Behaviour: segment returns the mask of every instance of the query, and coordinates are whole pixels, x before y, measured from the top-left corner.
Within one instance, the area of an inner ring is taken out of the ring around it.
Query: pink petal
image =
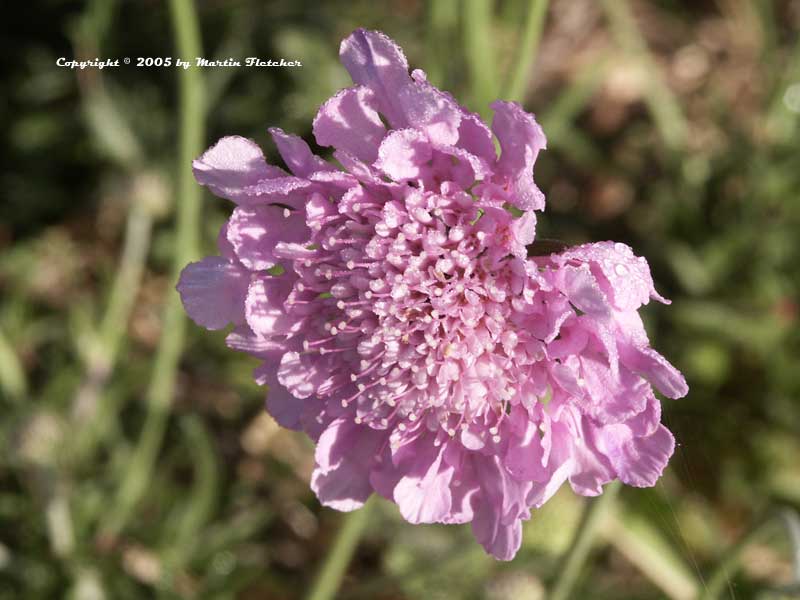
[[[294,351],[284,353],[281,359],[277,374],[278,381],[291,393],[298,398],[307,398],[314,394],[322,377],[311,358]]]
[[[351,419],[341,418],[333,421],[321,435],[317,443],[315,457],[317,465],[312,476],[311,486],[323,505],[342,511],[351,511],[361,507],[372,492],[369,477],[370,469],[379,445],[383,438],[382,434],[367,427],[355,425]]]
[[[625,421],[644,410],[647,400],[651,393],[649,384],[626,369],[619,371],[619,377],[615,377],[610,367],[598,359],[588,356],[580,358],[582,379],[581,385],[585,393],[582,397],[576,398],[576,402],[585,414],[602,423],[617,423]]]
[[[674,438],[666,427],[659,425],[655,432],[647,437],[637,437],[633,435],[631,429],[625,425],[613,425],[602,428],[598,433],[598,445],[608,457],[616,472],[618,477],[623,483],[637,487],[650,487],[654,485],[661,475],[669,460],[674,450]]]
[[[301,178],[305,178],[318,171],[330,171],[334,168],[323,159],[313,154],[304,140],[298,136],[285,133],[282,129],[276,127],[268,129],[282,158],[293,174]]]
[[[284,343],[273,339],[260,336],[256,334],[245,324],[234,329],[226,338],[226,345],[230,348],[234,350],[247,353],[263,360],[267,360],[273,363],[279,360],[282,355],[286,350]]]
[[[372,163],[378,155],[378,148],[386,132],[385,128],[376,110],[373,91],[365,87],[355,87],[342,90],[323,104],[313,122],[313,132],[317,142],[322,146],[332,146],[339,150],[345,151],[365,162]]]
[[[251,283],[248,290],[245,306],[245,311],[247,323],[256,334],[265,337],[290,333],[298,319],[286,315],[285,303],[292,289],[293,279],[285,276],[278,277],[257,277]]]
[[[530,517],[525,498],[533,485],[528,482],[524,483],[514,480],[503,466],[498,457],[474,457],[473,464],[477,478],[481,486],[481,493],[472,523],[473,531],[477,539],[487,551],[500,560],[511,560],[521,544],[521,519]]]
[[[440,446],[437,452],[430,452],[419,454],[406,475],[402,477],[394,488],[393,497],[397,504],[403,517],[412,524],[439,522],[449,514],[451,506],[451,499],[450,485],[453,475],[453,467],[442,463],[444,447]],[[435,450],[431,443],[431,448]]]
[[[542,438],[537,424],[529,420],[526,424],[524,433],[521,438],[514,438],[509,445],[504,462],[505,466],[512,475],[519,480],[538,481],[546,481],[548,477],[548,471],[545,467],[546,458]]]
[[[512,254],[523,258],[527,257],[527,250],[526,246],[530,244],[534,241],[537,221],[534,211],[525,211],[522,216],[513,221],[510,229],[513,235]]]
[[[223,257],[212,256],[186,266],[183,270],[176,288],[180,294],[185,309],[190,318],[197,324],[212,330],[221,329],[231,323],[237,324],[244,322],[244,300],[250,277],[247,271]]]
[[[524,210],[540,210],[544,208],[544,196],[533,180],[533,167],[539,152],[546,147],[546,139],[534,116],[524,111],[517,103],[497,100],[491,106],[495,112],[492,124],[492,130],[499,141],[501,148],[501,154],[497,164],[497,171],[505,176],[512,201],[515,205]]]
[[[238,202],[249,200],[249,196],[242,190],[261,181],[286,175],[281,169],[267,164],[261,150],[254,141],[238,136],[230,136],[221,139],[192,164],[194,175],[199,184],[207,186],[215,195]]]
[[[521,546],[522,536],[522,522],[518,520],[507,525],[500,523],[490,509],[483,509],[476,512],[472,522],[472,530],[477,540],[489,554],[498,560],[507,561],[512,560]]]
[[[593,317],[602,318],[609,316],[610,310],[606,297],[596,279],[592,274],[588,266],[584,264],[579,267],[566,266],[559,269],[557,284],[575,307]]]
[[[294,430],[301,430],[301,417],[307,406],[307,401],[294,396],[277,380],[277,368],[274,362],[269,361],[262,364],[254,373],[255,380],[261,385],[268,384],[268,391],[266,397],[266,409],[279,425]]]
[[[387,117],[394,128],[402,128],[409,124],[398,97],[403,88],[409,84],[408,63],[402,49],[383,33],[361,29],[357,29],[340,44],[340,58],[355,83],[370,88],[374,93],[380,109]]]
[[[310,235],[301,212],[270,205],[245,207],[241,206],[235,209],[229,222],[227,236],[241,262],[249,269],[258,271],[268,269],[276,264],[275,247],[280,241],[297,242],[306,241]]]
[[[595,427],[587,423],[585,419],[581,419],[583,423],[571,444],[571,455],[574,466],[569,477],[569,482],[574,492],[584,496],[596,496],[602,494],[602,486],[615,479],[616,473],[608,458],[595,445],[594,437]]]
[[[310,181],[302,178],[289,176],[284,176],[263,180],[243,188],[236,199],[239,204],[248,205],[263,205],[269,202],[280,202],[301,209],[304,197],[304,192],[309,192],[315,189],[315,185]]]
[[[666,396],[670,398],[682,398],[688,393],[688,386],[684,377],[670,362],[655,350],[649,347],[628,347],[623,350],[623,362],[631,369],[644,377]]]
[[[559,259],[565,261],[575,261],[592,265],[592,271],[601,279],[601,285],[616,308],[622,311],[632,311],[649,302],[651,297],[665,303],[669,302],[656,292],[648,264],[644,258],[635,256],[630,247],[624,244],[607,241],[596,243],[586,244],[566,250],[559,255]]]
[[[421,170],[432,157],[432,149],[430,143],[424,135],[413,129],[403,129],[391,132],[381,143],[375,167],[382,170],[386,175],[395,181],[403,181],[417,178],[421,176]]]
[[[459,138],[459,128],[464,112],[450,96],[428,83],[422,71],[416,69],[412,74],[413,82],[399,90],[398,98],[406,116],[408,124],[419,128],[426,133],[431,142],[439,146],[451,146],[456,144]]]
[[[465,111],[463,112],[459,126],[459,132],[458,146],[489,164],[493,164],[496,160],[496,153],[491,131],[476,114]]]

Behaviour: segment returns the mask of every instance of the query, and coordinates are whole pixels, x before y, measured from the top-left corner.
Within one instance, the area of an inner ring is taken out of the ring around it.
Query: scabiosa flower
[[[360,507],[373,491],[395,502],[410,523],[471,523],[477,539],[497,559],[512,559],[521,542],[521,523],[566,481],[578,494],[594,496],[614,478],[634,486],[653,486],[674,450],[673,436],[660,422],[660,406],[652,386],[672,399],[688,393],[683,376],[650,346],[637,310],[652,298],[665,302],[655,291],[647,263],[623,244],[608,242],[581,246],[546,256],[527,256],[544,197],[533,181],[533,165],[546,140],[536,120],[514,103],[496,101],[491,128],[428,82],[422,70],[409,71],[403,51],[382,33],[358,30],[342,42],[340,55],[355,84],[327,100],[312,123],[318,144],[333,147],[338,166],[316,157],[301,139],[274,128],[270,132],[291,174],[267,163],[255,142],[239,137],[225,137],[193,163],[198,182],[237,205],[219,237],[220,255],[187,266],[177,286],[190,318],[211,330],[233,325],[227,345],[262,359],[254,377],[268,387],[266,407],[281,425],[306,432],[317,443],[312,487],[323,504],[345,512]]]

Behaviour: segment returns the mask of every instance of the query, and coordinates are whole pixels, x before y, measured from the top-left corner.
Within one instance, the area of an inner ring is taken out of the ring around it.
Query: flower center
[[[315,231],[314,243],[322,250],[314,260],[306,260],[299,269],[300,278],[289,301],[294,310],[306,311],[317,335],[304,341],[303,350],[326,364],[320,371],[337,373],[330,385],[319,388],[338,397],[345,408],[355,403],[357,420],[383,429],[398,420],[405,427],[426,418],[430,427],[438,425],[451,436],[480,416],[501,421],[516,393],[515,349],[520,339],[507,324],[514,313],[513,298],[521,294],[526,280],[509,252],[511,216],[501,208],[480,209],[469,194],[438,195],[411,188],[402,200],[371,202],[367,194],[343,200],[339,210]]]

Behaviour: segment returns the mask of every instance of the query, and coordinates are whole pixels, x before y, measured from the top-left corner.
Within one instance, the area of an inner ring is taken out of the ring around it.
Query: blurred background
[[[513,563],[498,563],[485,555],[466,527],[404,525],[395,507],[381,500],[356,519],[320,507],[307,485],[313,461],[311,444],[300,434],[281,430],[263,410],[264,391],[250,380],[255,360],[226,349],[223,332],[210,333],[184,321],[174,289],[176,263],[215,252],[215,234],[232,208],[187,179],[189,159],[222,135],[237,134],[257,139],[272,161],[280,161],[265,129],[273,124],[311,140],[311,122],[321,102],[350,82],[337,57],[339,41],[357,26],[382,29],[404,47],[411,63],[469,107],[485,115],[494,97],[517,99],[541,121],[550,143],[536,164],[536,179],[549,201],[538,235],[574,243],[611,239],[626,242],[649,260],[659,290],[673,306],[648,305],[643,311],[654,345],[687,374],[690,396],[665,403],[665,420],[680,444],[663,478],[653,490],[626,489],[606,508],[571,597],[604,599],[797,598],[800,489],[800,244],[800,1],[481,0],[287,1],[179,2],[77,1],[20,2],[4,14],[0,44],[0,411],[0,598],[271,598],[327,597],[338,587],[341,599],[544,598],[586,504],[565,488],[526,524],[522,549]],[[135,68],[70,70],[56,67],[56,58],[176,57],[197,47],[204,57],[301,60],[303,68]]]

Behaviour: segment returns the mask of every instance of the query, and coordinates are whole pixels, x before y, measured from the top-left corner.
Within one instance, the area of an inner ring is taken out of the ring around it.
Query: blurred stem
[[[119,268],[110,293],[107,309],[101,324],[100,333],[104,353],[109,363],[114,363],[123,337],[127,329],[127,323],[135,303],[149,246],[151,228],[153,216],[150,207],[135,199],[130,209],[126,227],[124,245],[119,264]]]
[[[458,22],[458,0],[439,0],[435,2],[430,2],[427,7],[428,13],[427,40],[426,38],[428,64],[428,79],[439,87],[446,88],[451,81],[447,74],[447,61],[446,57]]]
[[[613,503],[622,485],[618,480],[607,485],[601,496],[588,502],[571,544],[556,570],[557,578],[548,597],[549,600],[565,600],[572,597],[571,594],[601,526],[606,511]]]
[[[773,95],[771,103],[767,110],[766,119],[767,132],[777,141],[785,143],[795,139],[795,135],[798,119],[798,113],[788,109],[784,102],[786,93],[790,85],[795,85],[800,76],[800,42],[797,42],[789,57],[787,65]]]
[[[505,99],[522,102],[525,94],[531,73],[532,66],[536,56],[546,16],[549,0],[530,0],[530,4],[520,46],[518,50],[516,63],[512,71],[509,83],[506,92],[501,96]]]
[[[107,307],[100,326],[99,335],[92,345],[87,362],[85,378],[75,394],[72,407],[72,418],[82,430],[82,435],[74,437],[70,450],[75,453],[70,457],[76,461],[88,455],[102,437],[107,418],[98,418],[98,413],[108,415],[108,399],[101,396],[117,361],[121,344],[140,288],[143,271],[150,243],[153,215],[153,209],[146,203],[134,198],[129,209],[123,248],[117,273],[112,285]]]
[[[470,72],[472,99],[474,104],[473,108],[485,117],[489,111],[489,104],[496,94],[496,89],[495,71],[496,65],[493,54],[493,45],[491,41],[492,11],[492,0],[465,0],[463,4],[463,40],[468,66]]]
[[[612,34],[627,56],[641,72],[641,76],[646,79],[643,92],[657,129],[668,147],[673,150],[679,150],[684,146],[688,130],[687,124],[678,101],[668,86],[660,75],[660,68],[652,57],[646,42],[638,28],[627,0],[604,0],[603,4],[606,15],[609,21]]]
[[[25,373],[13,347],[0,329],[0,387],[8,397],[16,403],[20,401],[27,393],[27,383]]]
[[[732,575],[738,570],[741,557],[744,549],[755,541],[763,537],[778,519],[782,520],[786,527],[792,546],[796,546],[799,527],[797,514],[791,509],[786,508],[779,510],[769,511],[754,522],[738,541],[725,552],[717,565],[708,578],[705,587],[698,600],[716,600],[729,582]],[[793,563],[796,571],[800,568],[800,549],[794,547]]]
[[[197,547],[196,540],[202,535],[206,540],[204,529],[214,511],[219,485],[218,475],[219,471],[213,441],[201,419],[195,415],[187,415],[180,421],[180,428],[185,436],[194,469],[193,484],[187,495],[187,500],[173,514],[175,519],[163,528],[161,555],[166,566],[162,577],[161,586],[165,589],[174,588],[176,583],[173,575],[183,571]]]
[[[347,514],[344,518],[344,522],[336,537],[335,541],[314,581],[311,591],[307,597],[308,600],[330,600],[335,598],[362,533],[367,523],[375,499],[373,495],[361,509]]]
[[[649,580],[660,588],[669,599],[676,600],[689,600],[696,597],[698,588],[695,578],[684,562],[650,520],[634,513],[623,513],[611,509],[602,532],[605,542],[613,547],[621,554]]]
[[[134,508],[144,494],[151,478],[152,469],[162,442],[174,389],[176,372],[183,346],[186,324],[179,296],[172,291],[168,296],[164,312],[162,333],[156,354],[152,376],[146,395],[147,413],[143,431],[119,488],[114,506],[105,532],[114,536],[123,528]],[[180,114],[180,128],[177,182],[177,219],[172,281],[177,280],[181,269],[196,256],[199,243],[200,209],[201,189],[193,181],[191,162],[201,152],[204,132],[203,84],[200,69],[192,68],[179,70]],[[200,30],[194,5],[191,0],[173,0],[169,3],[178,56],[194,64],[194,58],[201,55]]]
[[[223,61],[229,57],[242,56],[249,56],[253,31],[257,22],[244,5],[236,11],[226,29],[225,34],[214,55],[215,59]],[[205,81],[205,106],[214,106],[223,95],[235,75],[236,69],[208,69]]]

